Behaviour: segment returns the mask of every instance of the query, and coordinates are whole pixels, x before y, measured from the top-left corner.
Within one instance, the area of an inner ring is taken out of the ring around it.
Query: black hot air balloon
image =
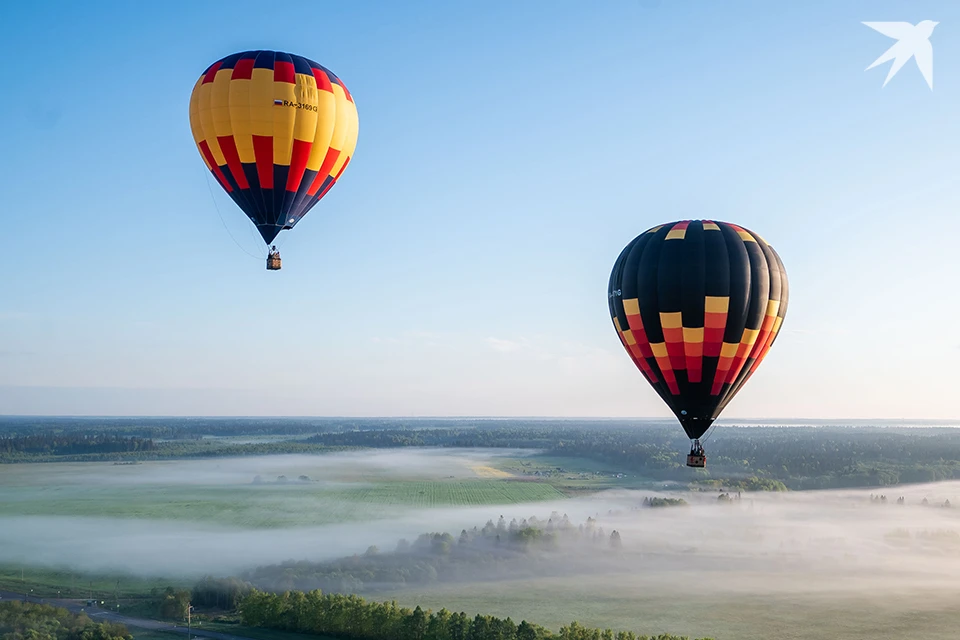
[[[705,467],[705,456],[700,440],[717,417],[753,374],[778,336],[788,305],[788,279],[779,255],[756,233],[734,224],[704,220],[684,220],[652,227],[631,241],[616,260],[608,286],[608,305],[613,323],[624,347],[653,388],[676,415],[688,437],[693,441],[688,466]]]

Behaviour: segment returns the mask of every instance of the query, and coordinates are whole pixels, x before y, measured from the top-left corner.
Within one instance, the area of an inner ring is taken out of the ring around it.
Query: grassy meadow
[[[193,583],[189,580],[174,580],[145,576],[93,573],[60,568],[43,567],[24,563],[0,565],[0,589],[20,593],[27,591],[38,597],[90,598],[105,599],[115,603],[118,595],[122,605],[142,599],[153,591],[159,591],[169,586],[188,588]]]
[[[16,464],[0,465],[0,483],[5,487],[0,497],[0,516],[71,516],[205,522],[249,528],[278,528],[364,521],[393,517],[407,509],[525,503],[563,499],[565,494],[552,482],[513,482],[514,474],[492,466],[497,462],[480,458],[427,455],[418,460],[415,453],[401,452],[375,460],[355,454],[267,456],[244,459],[217,458],[212,460],[156,461],[119,465],[103,462]]]
[[[517,481],[538,482],[549,484],[568,496],[577,496],[612,488],[633,489],[687,488],[683,485],[669,481],[658,481],[625,471],[617,466],[593,460],[582,458],[541,455],[516,457],[506,456],[497,458],[494,463],[500,473]]]
[[[520,503],[562,499],[564,494],[548,483],[512,483],[496,480],[478,478],[474,480],[449,481],[371,482],[356,486],[327,487],[305,483],[286,486],[253,486],[240,489],[230,487],[198,486],[188,489],[159,486],[142,487],[82,487],[55,488],[19,487],[6,490],[0,501],[0,516],[73,516],[196,521],[255,528],[290,527],[372,520],[396,515],[397,509]]]
[[[396,600],[400,605],[480,613],[530,620],[555,630],[574,619],[589,627],[641,630],[647,634],[667,633],[694,638],[708,636],[717,640],[814,640],[826,638],[833,640],[941,640],[954,637],[960,621],[960,608],[956,607],[957,589],[913,586],[892,598],[889,591],[872,589],[868,575],[849,581],[837,575],[830,591],[818,592],[784,589],[782,585],[771,588],[768,581],[751,585],[750,576],[728,573],[703,581],[692,572],[683,576],[685,586],[666,576],[599,576],[453,585],[430,589],[412,589],[370,594],[371,600]],[[748,588],[732,586],[747,584]]]

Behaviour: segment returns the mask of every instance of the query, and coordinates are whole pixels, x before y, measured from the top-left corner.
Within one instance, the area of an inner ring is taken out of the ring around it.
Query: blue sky
[[[691,217],[727,220],[757,231],[778,250],[790,276],[791,300],[782,335],[763,364],[722,417],[957,418],[960,297],[958,134],[960,130],[960,3],[873,0],[838,2],[659,1],[442,3],[220,2],[7,3],[0,10],[0,34],[9,53],[0,70],[0,214],[8,240],[5,276],[0,281],[0,414],[670,416],[621,347],[606,311],[606,286],[612,264],[627,241],[654,224]],[[280,49],[313,58],[340,75],[356,99],[361,126],[356,154],[338,184],[282,242],[283,271],[266,272],[252,225],[208,175],[190,135],[187,108],[192,84],[208,64],[231,52],[256,48]],[[940,20],[933,35],[935,89],[930,91],[912,60],[883,88],[889,64],[863,71],[894,42],[860,22]]]

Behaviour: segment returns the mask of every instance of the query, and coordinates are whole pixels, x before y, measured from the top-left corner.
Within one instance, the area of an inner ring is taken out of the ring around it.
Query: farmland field
[[[26,589],[39,597],[56,597],[59,592],[63,597],[78,598],[111,598],[118,597],[125,601],[130,598],[140,598],[154,590],[163,590],[166,586],[187,587],[192,583],[188,580],[173,580],[127,575],[83,573],[66,569],[43,568],[24,564],[0,564],[0,589],[21,593]]]
[[[486,459],[479,463],[464,455],[435,455],[404,452],[397,454],[343,454],[270,456],[202,461],[161,461],[127,465],[107,463],[64,463],[0,465],[0,480],[5,487],[0,499],[0,516],[73,516],[205,522],[249,528],[275,528],[322,525],[393,517],[410,508],[520,503],[562,499],[565,494],[547,482],[522,483],[506,481],[513,475],[492,467]]]
[[[543,482],[552,485],[567,495],[580,495],[610,488],[640,489],[687,488],[675,482],[667,481],[657,481],[625,471],[616,466],[584,458],[549,456],[543,455],[514,457],[508,456],[496,458],[495,463],[498,471],[508,477]]]
[[[316,525],[386,518],[398,515],[398,509],[518,503],[562,499],[565,495],[547,483],[512,483],[499,480],[476,479],[468,480],[386,482],[330,487],[308,485],[244,487],[195,486],[188,489],[159,486],[113,487],[77,487],[44,489],[19,487],[6,490],[0,500],[0,516],[56,516],[75,515],[118,518],[203,521],[254,528],[267,528]]]
[[[730,590],[723,585],[737,585],[744,576],[732,572],[698,585],[699,578],[691,572],[683,576],[693,588],[690,592],[675,587],[673,581],[657,575],[629,579],[620,576],[567,579],[545,579],[499,583],[464,584],[430,590],[413,589],[370,595],[374,600],[396,600],[400,605],[480,613],[530,620],[555,630],[575,619],[589,627],[639,630],[649,634],[670,633],[693,638],[707,636],[720,640],[812,640],[828,637],[834,640],[871,640],[908,638],[912,640],[942,640],[955,637],[960,620],[960,610],[956,606],[956,589],[925,588],[915,585],[896,599],[871,587],[869,579],[834,582],[834,592],[817,594],[768,591],[764,585],[755,590]]]

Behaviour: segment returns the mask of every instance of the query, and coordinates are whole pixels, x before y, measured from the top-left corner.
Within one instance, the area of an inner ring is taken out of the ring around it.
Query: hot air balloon
[[[629,242],[616,261],[609,280],[608,304],[612,322],[626,351],[653,388],[674,413],[693,444],[686,463],[692,467],[705,467],[706,457],[700,440],[717,417],[755,372],[779,334],[787,310],[788,284],[786,272],[778,254],[758,234],[735,224],[705,220],[683,220],[652,227]]]
[[[351,94],[337,76],[316,62],[295,54],[263,50],[232,54],[210,65],[198,78],[190,98],[189,115],[192,134],[205,164],[221,186],[255,225],[267,246],[271,244],[280,231],[292,229],[335,184],[351,160],[358,136],[358,113]],[[275,246],[271,246],[266,268],[273,270],[280,269],[280,258]]]

